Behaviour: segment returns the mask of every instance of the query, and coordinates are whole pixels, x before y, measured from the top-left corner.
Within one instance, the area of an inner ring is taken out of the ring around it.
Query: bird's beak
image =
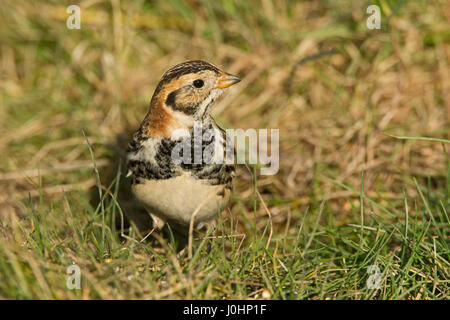
[[[222,73],[218,78],[216,82],[215,88],[220,88],[218,89],[226,88],[232,85],[241,81],[241,80],[239,77],[228,73],[222,72]]]

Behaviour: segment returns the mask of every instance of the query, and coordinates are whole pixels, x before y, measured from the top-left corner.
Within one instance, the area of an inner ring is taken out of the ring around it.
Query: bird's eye
[[[204,81],[200,79],[198,79],[194,81],[193,84],[196,88],[200,88],[203,87],[204,83]]]

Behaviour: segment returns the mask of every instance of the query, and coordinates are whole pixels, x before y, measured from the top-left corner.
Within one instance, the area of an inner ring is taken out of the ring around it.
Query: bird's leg
[[[155,215],[150,213],[151,217],[153,221],[153,227],[157,229],[158,230],[162,230],[165,224],[165,221],[160,218],[159,217]]]
[[[213,237],[214,229],[215,229],[217,225],[217,221],[216,220],[212,220],[212,221],[200,223],[197,228],[197,231],[201,232],[203,235],[203,236],[212,238]],[[209,254],[211,250],[211,239],[207,240],[207,245],[206,250],[207,254]],[[201,237],[197,238],[200,240],[203,238]]]

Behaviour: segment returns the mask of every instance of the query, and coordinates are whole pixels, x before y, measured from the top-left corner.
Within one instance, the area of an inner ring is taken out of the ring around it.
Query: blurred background
[[[177,63],[191,59],[204,59],[243,79],[240,84],[231,88],[213,108],[214,118],[225,128],[278,128],[280,132],[280,170],[275,176],[258,176],[256,183],[264,204],[255,206],[254,177],[245,167],[240,166],[230,213],[245,225],[251,225],[256,213],[258,230],[265,230],[268,219],[266,207],[271,212],[274,236],[280,233],[294,234],[307,208],[317,208],[324,199],[327,216],[339,225],[358,221],[360,213],[360,188],[369,197],[392,212],[401,215],[405,194],[413,207],[420,195],[414,179],[432,193],[448,194],[448,144],[438,142],[395,138],[400,136],[450,139],[450,1],[403,1],[399,0],[357,1],[222,0],[218,1],[190,0],[139,1],[101,0],[79,1],[47,1],[1,0],[0,8],[0,216],[4,219],[22,219],[30,213],[30,201],[62,217],[67,216],[67,200],[74,215],[92,210],[91,190],[97,183],[92,160],[83,132],[89,140],[105,189],[116,175],[128,140],[145,116],[154,90],[163,72]],[[73,3],[81,7],[81,30],[73,30],[66,28],[67,7]],[[368,30],[366,23],[369,16],[365,11],[371,3],[381,8],[381,30]],[[124,209],[133,208],[132,199],[127,196],[126,182],[121,183],[125,191],[119,197]],[[372,206],[367,214],[383,212],[378,206]],[[396,219],[387,215],[386,219],[394,223]]]

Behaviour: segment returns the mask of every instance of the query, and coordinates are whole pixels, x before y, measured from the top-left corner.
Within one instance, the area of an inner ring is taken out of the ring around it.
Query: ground
[[[351,1],[235,1],[229,0],[215,1],[75,1],[81,7],[81,30],[66,27],[68,1],[1,0],[0,11],[0,298],[106,299],[449,299],[450,125],[450,3],[446,1]],[[277,128],[280,134],[279,169],[277,175],[261,176],[257,167],[240,165],[229,210],[224,212],[214,233],[192,242],[192,246],[182,254],[175,252],[181,245],[169,231],[148,233],[139,229],[127,218],[143,211],[132,199],[124,172],[124,151],[129,138],[146,113],[153,90],[163,72],[180,61],[202,58],[244,79],[228,91],[213,109],[215,119],[225,128]],[[381,10],[381,29],[368,29],[368,5],[377,4]],[[80,289],[68,289],[68,266],[78,265],[81,276]]]

